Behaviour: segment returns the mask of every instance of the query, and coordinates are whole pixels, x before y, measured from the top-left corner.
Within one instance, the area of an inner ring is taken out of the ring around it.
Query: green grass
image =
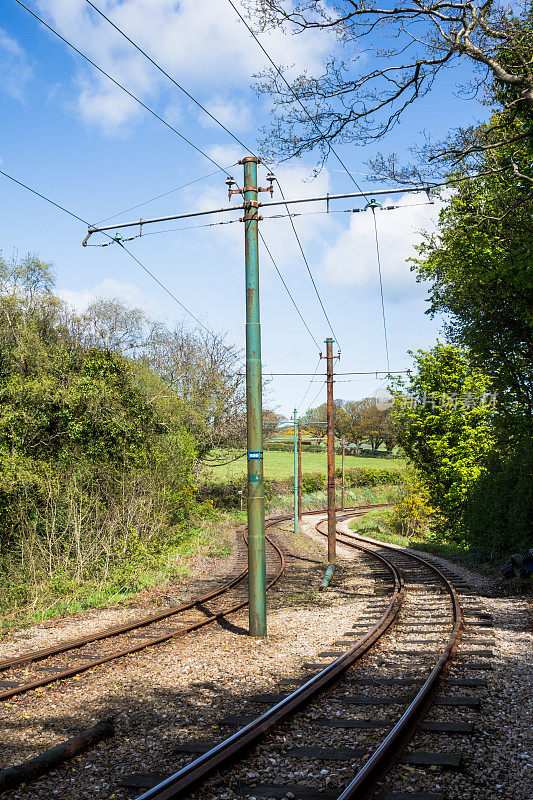
[[[264,476],[268,478],[281,479],[293,476],[294,457],[292,452],[271,451],[264,454]],[[379,458],[371,458],[352,456],[346,456],[345,465],[347,469],[354,467],[404,469],[406,461],[402,458],[387,459]],[[244,476],[247,469],[246,456],[238,460],[223,466],[212,468],[213,477],[223,480],[230,480]],[[323,474],[327,473],[326,453],[302,453],[302,472],[319,472]],[[239,454],[230,450],[219,454],[216,461],[223,461]],[[341,457],[337,455],[335,463],[337,468],[341,466]]]
[[[383,509],[371,512],[360,518],[352,521],[349,526],[357,534],[389,543],[409,548],[441,557],[487,574],[494,573],[495,564],[490,563],[471,550],[459,544],[451,542],[440,542],[430,539],[408,537],[394,532],[390,527],[389,522],[390,510]]]
[[[345,490],[345,503],[347,507],[355,505],[395,502],[398,490],[393,486],[382,485],[374,487],[359,487]],[[302,495],[302,506],[304,511],[321,510],[327,508],[327,490]],[[266,505],[267,511],[280,510],[292,511],[293,505],[293,493],[273,495]],[[340,508],[341,494],[337,491],[337,504]]]

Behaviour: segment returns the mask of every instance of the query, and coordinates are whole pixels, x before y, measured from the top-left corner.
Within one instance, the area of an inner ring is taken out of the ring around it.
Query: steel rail
[[[225,616],[240,610],[248,604],[247,599],[220,611],[197,622],[189,624],[172,632],[148,640],[143,642],[76,666],[0,692],[0,701],[9,699],[14,696],[19,695],[54,682],[74,676],[100,665],[153,646],[157,645],[199,629]],[[228,584],[220,589],[203,597],[186,604],[183,608],[190,608],[214,596],[218,596],[226,592],[247,575],[247,569]],[[267,591],[279,580],[285,569],[285,559],[280,547],[267,536],[267,540],[277,553],[280,559],[280,568],[274,577],[267,585]],[[141,621],[141,625],[129,624],[126,628],[130,630],[150,624],[150,622]],[[280,517],[268,521],[267,525],[271,527],[279,523]],[[26,663],[28,659],[21,656],[13,660],[18,662],[14,666],[21,666],[19,659],[23,659],[21,663]],[[172,612],[163,612],[167,618],[172,613],[178,613],[178,609],[173,609]],[[88,641],[81,643],[86,644],[94,640],[91,636]],[[282,521],[291,517],[282,517]],[[112,636],[118,635],[115,631]],[[56,655],[53,651],[50,655]]]
[[[10,668],[32,662],[36,662],[57,654],[81,647],[96,641],[114,637],[127,632],[153,624],[174,615],[181,613],[222,594],[243,580],[247,573],[246,568],[230,582],[215,590],[178,607],[148,616],[139,620],[105,629],[96,633],[70,640],[60,644],[24,653],[18,656],[0,662],[0,671],[4,671]]]
[[[355,535],[340,533],[349,541],[342,543],[360,546],[357,542],[364,542],[399,552],[422,564],[439,577],[449,594],[452,602],[453,628],[446,646],[428,677],[401,717],[342,793],[338,796],[337,800],[365,800],[373,795],[378,781],[383,779],[415,732],[418,725],[426,713],[438,688],[443,671],[457,649],[461,638],[463,623],[462,611],[457,594],[453,586],[438,568],[421,557],[406,551],[398,546]],[[345,515],[344,519],[353,515]]]
[[[368,651],[394,622],[402,604],[405,590],[402,576],[396,566],[385,557],[363,546],[358,548],[376,557],[391,573],[394,578],[394,589],[387,608],[377,623],[348,650],[300,687],[243,728],[156,786],[139,796],[136,800],[170,800],[191,789],[202,781],[216,769],[240,756],[274,727],[299,710],[320,691],[336,679]],[[356,507],[363,513],[363,507]]]

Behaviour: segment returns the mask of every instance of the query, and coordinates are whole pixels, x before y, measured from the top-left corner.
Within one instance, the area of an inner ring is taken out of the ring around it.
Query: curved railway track
[[[199,629],[247,606],[247,579],[248,567],[240,570],[237,575],[214,590],[177,607],[151,614],[139,619],[49,647],[23,653],[12,658],[0,661],[0,700],[4,700],[63,679],[70,678],[88,670],[114,660],[166,642]],[[285,557],[280,547],[267,536],[267,589],[271,588],[281,577],[285,569]],[[244,534],[238,538],[237,564],[242,566],[246,557],[246,540]],[[231,603],[216,609],[206,607],[206,603],[226,598],[231,594],[236,596]],[[283,517],[267,520],[266,526],[271,527],[288,518]],[[188,612],[192,619],[183,619]]]
[[[319,657],[335,657],[332,662],[313,665],[319,670],[314,674],[283,681],[283,685],[298,685],[290,694],[250,697],[248,704],[271,702],[268,710],[221,742],[186,743],[183,752],[201,754],[140,796],[136,800],[165,800],[186,796],[193,789],[197,798],[220,796],[210,788],[209,777],[217,772],[216,786],[223,785],[237,795],[257,798],[292,797],[306,799],[345,800],[369,798],[420,726],[436,735],[449,732],[466,733],[470,724],[452,721],[423,723],[424,718],[433,704],[464,709],[478,706],[478,698],[437,696],[461,638],[463,617],[458,595],[446,574],[422,557],[389,545],[362,538],[347,532],[338,532],[337,539],[340,545],[361,551],[378,561],[391,582],[391,593],[374,624],[361,620],[337,645],[341,651],[323,653]],[[320,785],[321,775],[330,773],[327,768],[308,779],[305,772],[291,772],[291,767],[282,769],[284,774],[305,775],[298,784],[271,784],[272,769],[263,764],[302,763],[302,758],[324,765],[341,761],[344,765],[337,782]],[[375,719],[338,717],[338,710],[367,709],[375,707],[393,710],[379,713]],[[296,743],[304,730],[306,743],[315,738],[316,745],[286,748],[279,745],[278,726],[282,723],[285,737]],[[450,678],[447,685],[458,686],[482,685],[483,681]],[[417,645],[425,645],[425,650],[403,650],[415,632]],[[324,733],[331,743],[340,730],[340,747],[323,747]],[[337,522],[365,513],[365,507],[356,507]],[[365,677],[360,677],[362,669],[352,670],[365,654]],[[382,697],[372,694],[378,686],[387,687],[388,696]],[[389,645],[381,639],[388,631],[396,641]],[[316,526],[318,532],[324,534],[325,519]],[[361,687],[362,695],[352,695],[353,686]],[[352,747],[355,730],[359,748]],[[376,746],[376,731],[384,731]],[[447,760],[457,766],[457,754]],[[398,694],[404,686],[409,688],[409,694]],[[330,717],[317,717],[326,708]]]
[[[247,567],[238,571],[237,575],[214,590],[177,607],[169,609],[48,647],[22,653],[16,656],[0,661],[0,702],[13,697],[64,679],[70,678],[114,660],[166,642],[174,638],[180,637],[213,623],[244,608],[247,604],[247,579],[248,571]],[[282,575],[286,567],[284,555],[280,547],[267,536],[267,590],[275,585]],[[242,567],[246,560],[246,538],[244,529],[238,538],[237,565]],[[231,594],[236,595],[234,601],[217,609],[207,608],[204,604],[225,599]],[[292,519],[291,515],[283,515],[266,520],[266,528],[273,527],[281,522]],[[304,513],[311,515],[323,512],[313,511]],[[193,619],[184,619],[187,613]]]

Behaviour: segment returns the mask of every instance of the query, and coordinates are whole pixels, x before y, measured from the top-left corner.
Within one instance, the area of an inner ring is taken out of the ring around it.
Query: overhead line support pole
[[[344,511],[345,505],[345,451],[346,441],[344,437],[342,440],[342,478],[341,501],[341,510]]]
[[[257,179],[258,158],[249,156],[240,161],[244,166],[244,201],[245,213],[243,217],[245,237],[246,319],[246,394],[247,406],[248,490],[247,511],[248,531],[249,601],[249,630],[251,636],[262,637],[267,635],[266,601],[265,515],[264,510],[263,469],[262,388],[261,345],[259,291],[258,224]]]
[[[336,528],[335,505],[335,450],[334,427],[334,407],[333,384],[333,338],[326,338],[327,383],[327,494],[328,516],[328,563],[334,563],[336,559]]]
[[[294,483],[293,487],[294,491],[294,534],[298,533],[298,521],[300,518],[299,506],[298,461],[298,431],[299,427],[297,417],[297,410],[295,407],[293,416],[294,434],[294,457],[293,461],[294,473]]]
[[[298,520],[302,521],[302,441],[301,426],[298,422],[297,431],[297,457],[298,463],[297,467],[298,481]]]

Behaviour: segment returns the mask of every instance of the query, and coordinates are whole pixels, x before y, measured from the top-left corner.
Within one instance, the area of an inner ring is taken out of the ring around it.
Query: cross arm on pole
[[[143,219],[104,226],[89,226],[87,235],[82,243],[85,247],[89,238],[94,233],[138,226],[171,221],[246,209],[250,206],[250,199],[247,203],[210,210],[202,211],[187,212],[180,214],[154,218]],[[269,207],[284,206],[295,204],[324,201],[328,203],[332,200],[365,197],[370,194],[375,195],[385,195],[407,193],[428,192],[435,187],[427,185],[419,187],[407,187],[392,189],[382,189],[372,190],[365,193],[360,192],[329,195],[274,201],[263,203],[256,200],[251,202],[257,203],[257,207]],[[269,187],[263,191],[270,191]]]

